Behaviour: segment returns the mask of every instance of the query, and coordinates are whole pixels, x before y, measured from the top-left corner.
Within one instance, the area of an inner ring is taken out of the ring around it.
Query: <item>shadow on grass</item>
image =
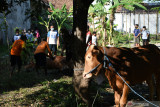
[[[82,99],[77,96],[76,95],[71,81],[59,81],[55,82],[53,81],[49,83],[48,82],[44,88],[29,95],[25,96],[25,99],[28,101],[34,101],[31,103],[34,103],[34,106],[38,106],[55,107],[84,107],[88,106],[82,101]],[[103,84],[99,86],[93,82],[92,81],[90,89],[91,88],[90,94],[95,101],[94,103],[94,107],[98,107],[98,106],[102,107],[107,106],[113,106],[114,104],[114,100],[113,93],[105,92],[105,94],[101,92],[103,91],[102,87],[110,87],[105,85],[109,85],[107,84]],[[99,90],[99,92],[96,97],[97,90]],[[35,103],[35,102],[41,102],[36,104]],[[99,88],[100,87],[102,88]]]
[[[42,82],[49,81],[50,81],[54,79],[58,79],[62,77],[63,75],[64,77],[64,73],[57,71],[54,70],[50,71],[49,70],[48,76],[45,76],[43,71],[42,73],[42,69],[39,75],[34,71],[30,72],[22,71],[20,73],[14,72],[14,74],[11,78],[9,75],[10,73],[6,66],[5,68],[7,68],[2,71],[1,72],[0,79],[1,77],[0,86],[0,93],[16,90],[20,89],[21,88],[27,88],[32,87],[36,85],[40,85],[44,83]],[[66,70],[65,72],[67,72]]]
[[[38,106],[42,105],[47,107],[49,106],[53,107],[51,106],[67,107],[76,107],[77,103],[73,88],[72,84],[67,82],[61,81],[63,82],[52,82],[47,85],[46,86],[46,87],[36,92],[29,95],[25,96],[27,100],[32,100],[34,102],[42,102],[34,106],[40,105]]]

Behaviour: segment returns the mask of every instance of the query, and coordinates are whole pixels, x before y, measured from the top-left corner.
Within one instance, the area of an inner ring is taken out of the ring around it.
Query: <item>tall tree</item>
[[[75,90],[82,98],[88,105],[91,105],[91,101],[89,97],[88,92],[89,81],[88,79],[84,79],[82,76],[83,71],[81,69],[85,68],[84,67],[84,58],[86,50],[86,45],[85,41],[86,37],[87,23],[88,11],[90,4],[94,1],[92,0],[73,0],[73,30],[72,51],[73,53],[72,58],[74,62],[74,73],[73,82]]]

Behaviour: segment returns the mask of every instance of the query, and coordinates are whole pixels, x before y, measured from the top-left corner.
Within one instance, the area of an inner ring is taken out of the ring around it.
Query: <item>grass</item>
[[[1,57],[9,53],[8,48],[6,45],[0,45],[0,57]]]
[[[12,106],[14,105],[19,106],[44,106],[48,107],[51,106],[63,107],[61,106],[73,105],[73,107],[75,106],[76,102],[73,98],[74,96],[74,92],[72,84],[72,78],[67,76],[64,76],[60,74],[58,75],[52,71],[50,71],[50,75],[48,76],[44,76],[44,73],[40,74],[39,76],[34,72],[27,72],[23,71],[20,73],[14,73],[13,77],[9,77],[9,72],[7,71],[4,73],[0,73],[4,75],[0,75],[1,79],[0,84],[0,94],[1,92],[0,99],[0,105],[5,106],[9,105]]]

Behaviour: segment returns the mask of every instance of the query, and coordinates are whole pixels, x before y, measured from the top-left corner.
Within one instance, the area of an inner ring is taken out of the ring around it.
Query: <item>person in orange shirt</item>
[[[41,42],[37,47],[34,53],[34,57],[36,61],[36,71],[38,74],[38,68],[40,68],[42,66],[43,67],[45,71],[45,75],[47,75],[46,60],[46,56],[48,56],[46,52],[45,54],[46,48],[48,50],[49,56],[49,58],[50,56],[52,60],[53,58],[53,57],[51,53],[51,51],[49,47],[48,42],[47,43],[43,37],[41,40]]]
[[[21,66],[22,65],[21,56],[20,56],[22,51],[25,51],[27,54],[27,51],[25,49],[25,43],[26,39],[27,39],[25,35],[21,35],[21,38],[18,40],[17,40],[14,42],[12,47],[11,50],[10,55],[11,55],[10,59],[11,58],[10,60],[12,69],[10,76],[14,75],[13,74],[14,68],[15,70],[16,65],[18,65],[18,72],[20,72]]]

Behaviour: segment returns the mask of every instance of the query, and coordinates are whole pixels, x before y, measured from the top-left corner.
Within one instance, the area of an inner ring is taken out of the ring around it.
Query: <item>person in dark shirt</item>
[[[139,25],[137,23],[135,26],[134,33],[135,43],[136,47],[139,47],[140,45],[140,37],[141,33],[139,27]]]

